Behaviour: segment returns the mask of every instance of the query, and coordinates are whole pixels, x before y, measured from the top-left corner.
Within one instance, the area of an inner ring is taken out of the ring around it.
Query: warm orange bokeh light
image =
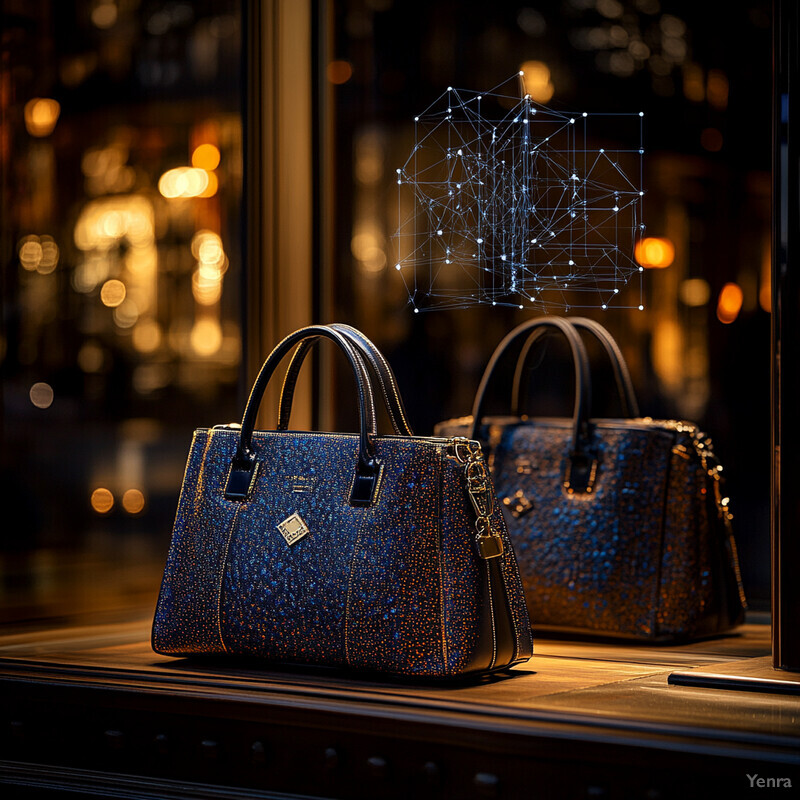
[[[104,514],[108,513],[113,508],[114,502],[114,497],[110,490],[101,487],[93,490],[91,497],[91,506],[97,513]]]
[[[525,62],[521,65],[520,72],[522,76],[526,94],[530,95],[531,99],[539,103],[547,103],[552,97],[554,93],[554,86],[551,80],[551,73],[549,67],[542,61],[531,60]]]
[[[102,303],[108,307],[113,308],[120,306],[125,299],[127,291],[125,285],[120,281],[116,279],[111,279],[106,281],[101,289],[100,296]]]
[[[338,85],[346,83],[352,77],[353,71],[351,64],[347,61],[343,60],[333,60],[327,66],[327,76],[329,81],[333,84]]]
[[[740,286],[735,283],[730,282],[725,284],[720,292],[717,309],[717,318],[724,324],[730,324],[736,319],[742,307],[743,301],[743,292]]]
[[[712,107],[718,110],[725,110],[728,104],[729,94],[729,82],[727,77],[723,71],[718,69],[711,69],[708,74],[707,87],[707,95],[709,103]]]
[[[641,240],[636,244],[635,251],[635,257],[638,263],[647,268],[665,268],[669,266],[673,263],[675,256],[675,249],[673,244],[669,239],[660,237],[649,237]]]
[[[37,137],[44,137],[49,135],[54,129],[60,114],[60,104],[56,100],[49,98],[33,98],[24,106],[24,119],[26,128],[31,135]]]
[[[221,158],[220,151],[215,145],[209,143],[205,143],[198,146],[192,154],[191,162],[193,167],[199,168],[210,171],[215,169],[219,166]]]
[[[143,493],[138,489],[129,489],[123,494],[122,501],[122,505],[126,512],[133,515],[140,513],[144,509],[145,503],[145,499]]]

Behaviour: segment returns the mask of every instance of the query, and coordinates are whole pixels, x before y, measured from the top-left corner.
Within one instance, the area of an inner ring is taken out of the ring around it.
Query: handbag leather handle
[[[585,347],[578,333],[571,323],[559,317],[542,317],[523,323],[509,333],[496,348],[485,370],[474,401],[472,428],[469,438],[480,440],[479,433],[484,411],[488,387],[493,382],[499,363],[505,354],[523,338],[540,329],[549,327],[561,332],[569,343],[575,372],[575,394],[570,459],[564,481],[565,487],[570,494],[577,490],[591,492],[597,466],[590,449],[590,426],[591,387],[588,357]]]
[[[328,338],[338,345],[348,359],[356,380],[358,396],[360,431],[358,456],[350,501],[354,505],[370,505],[374,498],[381,472],[381,464],[376,458],[373,437],[377,434],[373,393],[368,372],[360,353],[344,335],[328,326],[306,326],[285,337],[273,350],[264,363],[254,383],[245,408],[236,452],[232,461],[225,489],[225,495],[227,499],[244,500],[249,495],[257,470],[257,458],[252,446],[252,436],[259,407],[266,387],[280,362],[295,345],[307,339]]]
[[[413,436],[393,371],[381,352],[361,331],[343,323],[333,323],[327,325],[348,338],[353,346],[361,353],[375,379],[374,390],[381,395],[386,408],[395,433],[401,435]],[[310,337],[297,345],[288,367],[281,392],[278,415],[277,430],[288,430],[291,413],[293,397],[299,372],[307,354],[315,342]]]
[[[605,327],[590,318],[573,317],[568,320],[575,328],[587,331],[598,340],[606,352],[613,370],[623,416],[627,418],[635,418],[640,416],[638,403],[626,361],[615,339]],[[531,334],[519,354],[514,375],[511,402],[511,413],[516,416],[520,414],[523,374],[531,351],[535,344],[546,332],[542,329],[538,329]]]

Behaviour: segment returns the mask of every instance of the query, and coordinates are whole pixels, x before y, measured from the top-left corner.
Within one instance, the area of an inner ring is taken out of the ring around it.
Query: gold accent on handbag
[[[294,513],[276,525],[289,546],[294,544],[308,534],[310,530],[302,518],[298,513]]]

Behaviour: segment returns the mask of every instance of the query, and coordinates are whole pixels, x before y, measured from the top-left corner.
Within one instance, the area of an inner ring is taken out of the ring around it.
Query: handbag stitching
[[[217,624],[220,643],[224,652],[229,652],[225,642],[222,623],[222,603],[224,580],[233,532],[236,526],[239,514],[244,504],[243,502],[239,502],[236,509],[227,534],[226,541],[220,568],[217,597]]]
[[[442,641],[443,672],[448,672],[448,654],[447,641],[446,606],[444,592],[444,564],[442,542],[442,531],[441,527],[442,517],[442,503],[444,491],[444,475],[442,468],[445,456],[444,448],[439,448],[439,458],[436,462],[437,466],[437,482],[439,489],[437,493],[437,555],[439,578],[440,616],[440,622]]]
[[[360,544],[362,537],[362,532],[368,515],[371,510],[371,506],[364,509],[366,511],[359,525],[352,556],[351,557],[347,594],[345,606],[344,635],[343,639],[344,661],[347,666],[351,666],[349,648],[349,635],[350,611],[353,581],[353,577],[356,559],[359,552]]]
[[[664,546],[666,537],[667,511],[669,503],[670,485],[673,468],[673,461],[677,457],[671,453],[679,437],[674,432],[669,450],[669,455],[664,473],[662,509],[660,517],[661,521],[659,528],[658,560],[656,580],[656,597],[653,603],[654,617],[651,635],[655,638],[661,634],[659,618],[661,609],[662,593]]]
[[[520,593],[524,595],[524,590],[522,583],[515,551],[510,539],[510,536],[501,511],[500,514],[502,529],[506,534],[504,542],[504,564],[509,560],[512,566],[512,571],[516,577],[517,588]],[[508,587],[503,568],[500,571],[503,589],[504,590],[509,611],[511,623],[514,631],[514,651],[512,661],[513,664],[519,656],[521,649],[521,635],[519,627],[517,624],[517,618],[512,605]]]
[[[401,419],[406,430],[411,431],[410,425],[407,421],[403,412],[403,409],[395,383],[391,380],[390,387],[397,402],[397,408]],[[380,351],[376,349],[374,353],[390,374],[390,369],[385,359]],[[387,393],[383,379],[379,373],[378,377],[382,387],[384,388],[384,392]],[[394,423],[394,416],[390,407],[389,412]]]
[[[515,614],[511,602],[511,598],[509,593],[504,571],[501,567],[500,574],[502,588],[506,598],[506,602],[509,613],[510,620],[514,633],[514,648],[509,665],[516,662],[521,648],[521,642]]]
[[[370,352],[384,367],[389,378],[389,385],[397,403],[397,409],[404,427],[410,434],[411,430],[410,426],[404,415],[402,405],[395,382],[391,377],[391,369],[388,364],[381,351],[371,342],[356,329],[351,326],[344,326],[355,333],[362,343]],[[397,431],[400,427],[396,420],[390,404],[387,410],[394,426]],[[387,394],[386,385],[380,372],[376,371],[379,382],[385,394]]]
[[[493,603],[492,589],[491,572],[489,563],[485,562],[488,590],[487,594],[490,613],[490,617],[492,633],[492,658],[488,668],[490,670],[494,668],[497,656],[497,637],[495,623],[495,617]]]

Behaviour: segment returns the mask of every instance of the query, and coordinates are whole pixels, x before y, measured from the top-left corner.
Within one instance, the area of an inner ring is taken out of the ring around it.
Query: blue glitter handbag
[[[622,354],[608,331],[591,319],[547,317],[521,324],[500,343],[485,370],[470,416],[438,424],[438,435],[464,435],[484,441],[495,485],[518,557],[531,619],[535,629],[656,641],[678,640],[718,634],[743,621],[744,602],[727,498],[722,497],[720,471],[709,438],[689,422],[640,418],[635,394]],[[520,397],[531,348],[549,330],[567,339],[575,371],[575,398],[572,418],[530,418],[521,412]],[[578,329],[596,336],[610,360],[623,409],[622,419],[592,418],[589,358]],[[501,361],[520,347],[511,394],[510,415],[485,417],[488,389],[498,380]]]
[[[176,656],[223,653],[261,657],[275,662],[321,665],[433,678],[454,678],[503,670],[531,656],[530,628],[518,568],[478,443],[462,437],[412,437],[390,367],[365,336],[346,326],[309,326],[286,337],[267,358],[253,386],[241,424],[196,430],[191,446],[152,631],[152,646],[158,653]],[[359,434],[286,431],[292,389],[284,392],[281,426],[276,431],[254,431],[255,418],[265,387],[284,356],[298,345],[290,370],[295,374],[309,345],[324,338],[334,341],[346,356],[356,380],[360,427]],[[373,380],[393,419],[395,434],[377,435]]]

